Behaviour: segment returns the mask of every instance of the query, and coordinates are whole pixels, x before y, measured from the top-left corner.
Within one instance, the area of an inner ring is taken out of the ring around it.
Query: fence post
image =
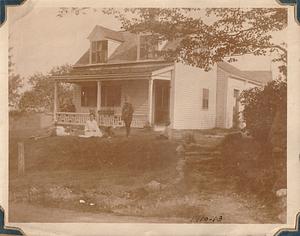
[[[18,175],[23,175],[25,172],[25,164],[24,147],[24,143],[22,142],[18,142]]]

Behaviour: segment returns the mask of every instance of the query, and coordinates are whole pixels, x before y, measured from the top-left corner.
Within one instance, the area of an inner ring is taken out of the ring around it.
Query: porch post
[[[137,51],[136,60],[139,61],[140,59],[140,35],[141,34],[137,33]]]
[[[54,84],[54,103],[53,114],[54,122],[56,122],[57,114],[56,115],[57,111],[57,81],[55,81]]]
[[[148,110],[149,114],[149,120],[148,120],[150,124],[151,125],[152,125],[153,109],[153,80],[151,77],[149,80],[148,96],[148,102],[149,106]]]
[[[99,118],[99,115],[98,111],[99,112],[101,108],[101,81],[97,81],[97,106],[96,117]]]

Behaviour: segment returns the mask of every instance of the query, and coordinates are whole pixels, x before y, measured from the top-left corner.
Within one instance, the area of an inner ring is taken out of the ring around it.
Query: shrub
[[[252,136],[258,141],[262,143],[267,142],[269,137],[273,122],[276,114],[281,114],[286,117],[287,97],[287,86],[286,82],[278,80],[270,82],[262,88],[258,88],[256,87],[242,92],[240,99],[241,103],[244,107],[242,114],[244,120],[246,124],[244,131],[248,132]],[[281,126],[286,130],[286,123],[282,122]]]

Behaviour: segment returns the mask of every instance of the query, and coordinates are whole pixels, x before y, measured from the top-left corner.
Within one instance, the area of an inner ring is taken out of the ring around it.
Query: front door
[[[155,101],[154,118],[155,124],[164,124],[169,121],[170,100],[170,81],[157,81],[159,80],[155,81]]]

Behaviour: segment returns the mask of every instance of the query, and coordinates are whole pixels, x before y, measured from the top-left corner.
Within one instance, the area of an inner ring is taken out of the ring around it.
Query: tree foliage
[[[60,75],[68,73],[71,68],[71,65],[64,65],[62,66],[54,67],[50,72],[45,75],[41,73],[37,73],[33,75],[29,78],[29,82],[32,87],[30,90],[24,92],[20,100],[19,105],[20,110],[25,111],[52,111],[54,102],[54,81],[51,77],[51,75]],[[58,102],[59,108],[63,111],[70,111],[74,109],[72,105],[72,97],[73,89],[72,85],[68,84],[58,84]]]
[[[244,120],[246,124],[245,130],[251,134],[255,139],[261,141],[261,143],[265,143],[270,141],[270,135],[272,128],[276,133],[276,130],[283,129],[282,134],[286,136],[286,125],[287,103],[287,83],[283,81],[277,80],[269,82],[265,87],[261,88],[256,87],[248,90],[243,91],[240,98],[241,103],[244,107],[242,114]],[[277,127],[274,127],[274,118],[280,116],[279,122]]]
[[[287,13],[286,9],[280,8],[255,8],[251,9],[233,8],[216,8],[204,10],[198,9],[182,9],[176,8],[170,9],[148,8],[123,9],[122,10],[110,9],[104,10],[105,13],[112,14],[121,21],[124,29],[134,32],[143,33],[149,32],[158,36],[162,40],[177,40],[178,44],[176,49],[163,52],[166,58],[179,61],[206,69],[210,69],[212,65],[219,61],[226,59],[230,61],[236,60],[236,56],[248,54],[257,55],[265,55],[271,52],[276,52],[283,63],[286,63],[286,55],[287,51],[284,44],[274,44],[270,33],[284,29],[287,24]],[[130,17],[130,13],[134,15]]]
[[[8,99],[9,101],[9,105],[10,109],[17,109],[17,105],[20,98],[20,91],[19,91],[22,85],[22,79],[20,75],[14,73],[14,64],[12,60],[13,56],[12,55],[12,47],[9,48],[8,65],[8,83],[9,95]]]
[[[224,60],[231,62],[237,60],[237,56],[249,54],[258,56],[273,53],[275,56],[274,61],[280,63],[280,70],[286,77],[287,48],[284,42],[278,43],[274,43],[272,33],[283,30],[287,25],[287,9],[283,8],[210,8],[206,9],[190,8],[109,8],[101,10],[106,14],[112,15],[120,21],[123,29],[136,33],[151,33],[160,41],[166,40],[175,42],[176,47],[168,50],[157,52],[166,59],[200,67],[209,70],[217,62]],[[57,15],[62,17],[68,14],[86,14],[89,8],[61,8]]]

